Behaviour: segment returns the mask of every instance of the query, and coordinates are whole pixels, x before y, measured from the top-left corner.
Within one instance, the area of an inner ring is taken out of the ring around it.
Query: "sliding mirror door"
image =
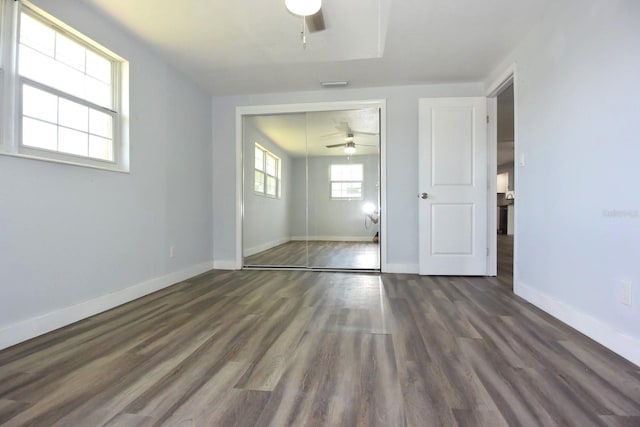
[[[380,266],[380,248],[378,241],[381,220],[379,216],[380,196],[379,109],[356,110],[253,116],[245,116],[243,120],[243,243],[244,265],[254,267],[306,267],[322,269],[355,269],[378,270]]]
[[[308,250],[310,267],[336,269],[380,269],[380,250],[377,241],[379,234],[379,196],[380,192],[379,139],[379,113],[377,109],[316,112],[307,114],[308,166]]]
[[[306,117],[304,113],[296,114],[253,116],[246,116],[243,120],[243,253],[245,266],[270,267],[304,267],[308,266],[306,238],[306,177],[293,170],[299,167],[298,159],[306,160]]]

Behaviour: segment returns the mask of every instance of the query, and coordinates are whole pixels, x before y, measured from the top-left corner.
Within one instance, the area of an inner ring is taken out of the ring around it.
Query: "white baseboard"
[[[387,263],[386,265],[383,265],[382,272],[385,273],[413,274],[418,274],[419,270],[419,264],[401,264]]]
[[[244,249],[244,256],[250,256],[258,253],[272,248],[288,242],[291,240],[287,237],[278,239],[259,245],[249,248]]]
[[[290,240],[297,241],[302,241],[306,240],[313,241],[331,241],[354,242],[372,242],[374,234],[370,236],[292,236]]]
[[[214,260],[213,264],[213,268],[215,269],[222,270],[240,270],[242,267],[241,262],[239,263],[235,260]]]
[[[92,316],[162,289],[212,269],[212,262],[206,262],[167,275],[149,280],[115,292],[111,293],[77,304],[6,326],[0,329],[0,350]]]
[[[584,334],[628,360],[640,367],[640,339],[628,335],[616,329],[610,325],[602,321],[582,312],[567,304],[520,282],[514,283],[514,293],[551,315]]]

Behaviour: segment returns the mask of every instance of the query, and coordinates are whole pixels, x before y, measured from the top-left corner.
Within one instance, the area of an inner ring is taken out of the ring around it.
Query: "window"
[[[266,196],[276,198],[280,198],[280,159],[272,153],[256,143],[255,146],[255,160],[254,183],[254,189],[255,193]]]
[[[363,164],[332,164],[330,167],[330,183],[331,199],[337,200],[362,199],[363,197]]]
[[[128,171],[128,144],[122,118],[125,112],[127,94],[122,91],[126,68],[126,62],[59,21],[24,1],[16,15],[17,39],[14,43],[16,61],[12,66],[11,86],[15,87],[16,98],[11,116],[16,120],[14,139],[18,142],[12,147],[3,146],[5,154],[23,155],[38,158],[122,171]]]

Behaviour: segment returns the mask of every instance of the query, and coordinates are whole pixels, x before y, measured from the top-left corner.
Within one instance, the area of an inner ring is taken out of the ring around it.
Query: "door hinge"
[[[486,255],[489,256],[489,248],[486,248]]]
[[[490,118],[488,114],[486,117],[486,122],[487,124],[490,123]]]

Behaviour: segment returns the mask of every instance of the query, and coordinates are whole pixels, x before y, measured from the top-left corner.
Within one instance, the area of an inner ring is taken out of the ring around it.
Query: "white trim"
[[[551,315],[582,333],[640,367],[640,340],[614,328],[598,319],[582,312],[573,307],[521,282],[515,282],[514,291],[517,295]]]
[[[239,270],[243,267],[235,260],[214,260],[213,264],[213,268],[219,270]]]
[[[241,106],[236,107],[236,193],[235,238],[236,242],[234,267],[229,269],[241,269],[243,258],[242,251],[243,181],[243,167],[242,160],[243,116],[248,115],[282,114],[357,109],[361,109],[374,107],[380,110],[380,212],[381,217],[386,214],[386,99],[378,99],[374,100],[350,101],[341,101],[314,103],[280,104],[273,105]],[[387,261],[387,221],[385,216],[381,222],[380,232],[381,256],[381,268],[384,272]],[[231,261],[221,261],[227,268],[232,265]]]
[[[487,219],[488,223],[487,232],[487,246],[489,250],[487,261],[487,276],[497,276],[497,234],[496,230],[497,218],[497,182],[496,178],[497,174],[497,97],[487,97],[487,114],[489,118],[489,122],[487,126],[487,165],[488,171],[487,175],[488,181],[487,208],[488,206]]]
[[[512,79],[514,79],[517,72],[517,64],[513,63],[506,68],[492,84],[488,85],[486,89],[486,93],[488,97],[497,97],[498,94],[511,83]]]
[[[291,241],[303,241],[307,240],[310,241],[326,241],[349,242],[372,242],[374,236],[373,234],[370,236],[346,236],[342,235],[338,236],[291,236]]]
[[[288,242],[290,239],[286,237],[267,242],[244,250],[244,256],[250,256],[260,252],[265,251],[272,248]]]
[[[0,350],[49,332],[116,307],[167,287],[212,269],[212,262],[206,262],[188,268],[159,277],[77,304],[59,309],[55,311],[3,327],[0,331]]]
[[[409,274],[419,274],[419,264],[391,264],[389,263],[382,270],[383,273],[388,273]]]

